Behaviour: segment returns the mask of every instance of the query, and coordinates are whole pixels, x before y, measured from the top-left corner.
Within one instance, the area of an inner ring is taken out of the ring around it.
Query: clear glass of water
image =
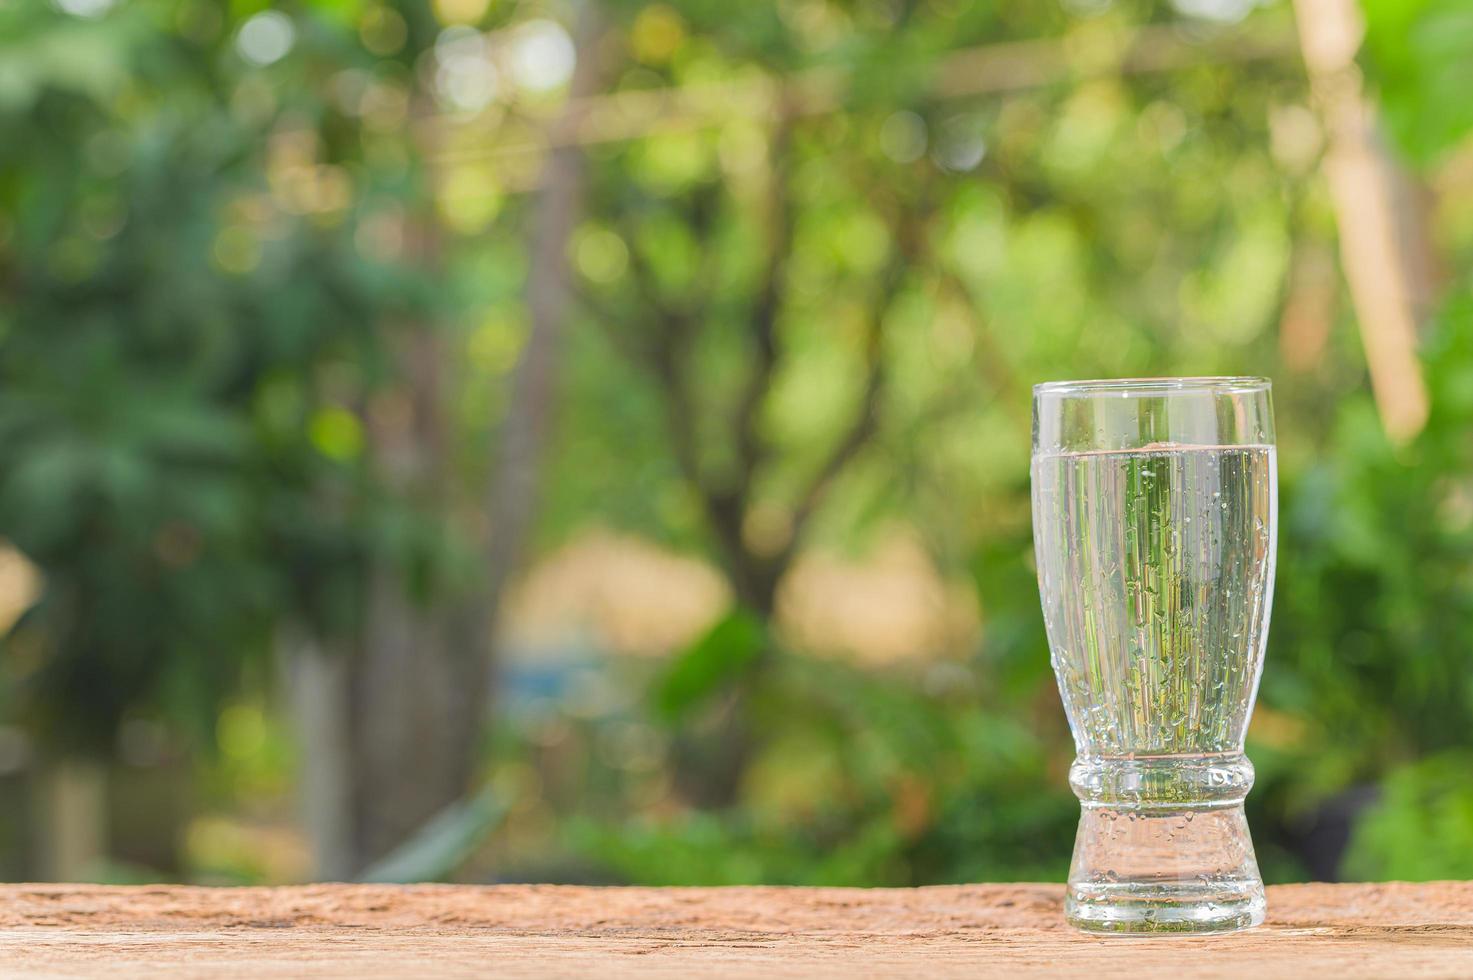
[[[1217,931],[1256,926],[1265,916],[1264,892],[1242,805],[1255,773],[1244,752],[1244,738],[1260,679],[1274,580],[1277,492],[1270,382],[1265,378],[1223,377],[1056,382],[1035,386],[1032,491],[1036,558],[1052,663],[1077,750],[1069,780],[1083,807],[1067,889],[1066,916],[1078,928],[1106,932]]]

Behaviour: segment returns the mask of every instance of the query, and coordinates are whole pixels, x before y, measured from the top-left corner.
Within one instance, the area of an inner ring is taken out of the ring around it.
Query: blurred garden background
[[[1078,810],[1065,778],[1073,750],[1050,671],[1031,559],[1028,493],[1030,385],[1053,378],[1266,373],[1274,379],[1281,459],[1280,569],[1266,671],[1248,746],[1259,773],[1248,811],[1267,880],[1473,877],[1473,141],[1473,7],[1461,0],[658,0],[10,0],[0,15],[0,878],[261,883],[322,879],[891,885],[1064,878]]]

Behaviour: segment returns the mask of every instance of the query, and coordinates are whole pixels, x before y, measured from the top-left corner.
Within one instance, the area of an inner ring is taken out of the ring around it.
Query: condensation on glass
[[[1255,926],[1264,916],[1264,892],[1243,809],[1254,771],[1242,748],[1257,691],[1271,610],[1276,534],[1276,461],[1269,380],[1223,377],[1056,382],[1034,388],[1033,506],[1036,560],[1053,667],[1078,752],[1069,777],[1083,808],[1067,887],[1066,916],[1079,928],[1109,932],[1209,931]]]

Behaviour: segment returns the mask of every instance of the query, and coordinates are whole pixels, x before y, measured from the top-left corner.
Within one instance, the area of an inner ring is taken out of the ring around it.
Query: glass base
[[[1122,883],[1107,890],[1091,889],[1082,895],[1071,888],[1066,900],[1066,920],[1075,927],[1090,932],[1131,934],[1224,932],[1254,927],[1263,922],[1266,908],[1262,886],[1255,883],[1242,883],[1241,894],[1234,895],[1222,887],[1206,889],[1174,884],[1150,883]]]
[[[1262,923],[1265,913],[1264,892],[1241,804],[1211,807],[1120,809],[1086,804],[1082,813],[1066,901],[1066,918],[1073,926],[1093,932],[1118,933],[1209,932],[1243,929]]]

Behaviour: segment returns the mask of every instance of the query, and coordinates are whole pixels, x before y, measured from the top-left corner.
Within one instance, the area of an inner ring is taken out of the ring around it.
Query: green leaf
[[[736,607],[678,656],[656,688],[655,703],[657,711],[668,721],[674,721],[729,682],[741,675],[759,659],[769,643],[766,627],[757,616],[744,608]]]
[[[429,820],[405,842],[362,873],[357,880],[372,883],[411,883],[443,880],[465,861],[492,830],[500,823],[506,812],[506,806],[488,786],[468,798],[451,804]]]
[[[1466,778],[1473,760],[1466,751],[1454,751],[1425,759],[1397,771],[1383,784],[1381,798],[1357,824],[1346,857],[1345,870],[1350,880],[1376,880],[1397,879],[1419,881],[1473,876],[1473,791]]]
[[[1473,7],[1464,0],[1363,0],[1367,30],[1360,58],[1368,76],[1377,87],[1388,128],[1405,153],[1418,165],[1429,165],[1473,131],[1473,47]]]

